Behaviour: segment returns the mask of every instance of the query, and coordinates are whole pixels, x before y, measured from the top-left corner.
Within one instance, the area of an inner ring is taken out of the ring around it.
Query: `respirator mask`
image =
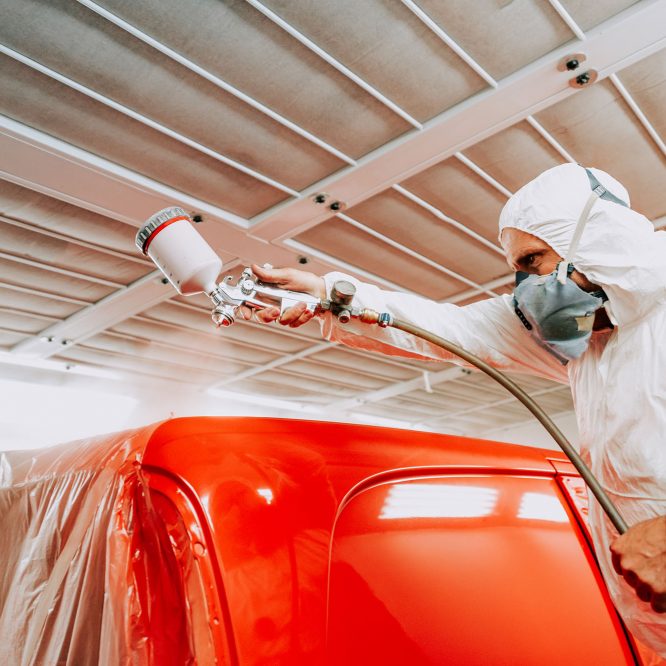
[[[605,189],[590,171],[586,169],[592,191],[579,218],[565,259],[559,263],[555,272],[545,275],[534,275],[518,272],[513,297],[514,311],[535,340],[564,364],[581,356],[588,347],[597,311],[603,306],[608,299],[603,291],[587,292],[577,285],[570,276],[574,269],[572,260],[594,203],[601,198],[624,206],[628,205]]]

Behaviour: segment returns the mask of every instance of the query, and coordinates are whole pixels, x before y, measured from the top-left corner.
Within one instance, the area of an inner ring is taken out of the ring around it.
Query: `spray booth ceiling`
[[[207,297],[180,298],[133,245],[136,228],[155,211],[173,203],[203,216],[198,228],[221,255],[230,273],[251,262],[298,266],[305,257],[312,272],[343,271],[384,287],[461,305],[511,290],[512,277],[496,241],[497,217],[509,194],[546,168],[568,161],[606,169],[629,188],[634,207],[661,226],[666,220],[666,36],[665,1],[565,0],[224,0],[0,0],[0,355],[4,375],[27,381],[144,386],[146,390],[210,389],[221,398],[276,399],[310,414],[381,422],[385,419],[450,432],[492,437],[529,419],[526,412],[483,375],[451,367],[385,357],[322,342],[315,322],[297,330],[246,322],[218,332],[211,326]],[[523,376],[518,381],[555,416],[572,410],[569,388]],[[312,200],[318,191],[347,204],[338,214]],[[583,54],[581,67],[572,73],[561,66],[571,54]],[[598,80],[576,88],[569,82],[588,69]]]

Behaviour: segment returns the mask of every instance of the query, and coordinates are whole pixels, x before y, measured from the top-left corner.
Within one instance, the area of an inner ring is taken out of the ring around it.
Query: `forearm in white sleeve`
[[[352,282],[356,287],[354,306],[390,313],[393,317],[407,321],[458,345],[499,369],[536,375],[564,383],[568,382],[567,368],[533,340],[512,311],[510,296],[499,296],[464,306],[442,304],[420,297],[399,292],[384,291],[373,285],[363,283],[345,274],[334,272],[324,276],[328,295],[334,282],[343,279]],[[458,357],[419,338],[395,329],[365,324],[353,319],[347,324],[341,324],[328,312],[322,319],[322,335],[327,339],[350,346],[391,355],[428,360],[443,360],[465,365]]]

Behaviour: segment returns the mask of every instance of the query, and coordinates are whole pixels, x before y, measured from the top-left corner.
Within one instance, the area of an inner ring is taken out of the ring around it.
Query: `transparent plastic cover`
[[[141,467],[141,459],[152,429],[144,429],[41,450],[0,453],[0,663],[20,666],[36,664],[99,665],[152,664],[160,665],[204,663],[211,654],[213,641],[207,623],[192,622],[191,590],[199,587],[191,580],[198,575],[183,523],[164,496],[151,492]]]

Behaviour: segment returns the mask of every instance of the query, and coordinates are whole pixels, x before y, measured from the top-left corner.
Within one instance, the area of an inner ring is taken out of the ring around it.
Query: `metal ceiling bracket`
[[[126,287],[75,313],[66,319],[56,323],[41,332],[18,343],[11,350],[12,355],[45,359],[57,354],[65,348],[78,343],[118,323],[163,301],[174,297],[172,286],[163,284],[162,275],[159,271],[153,271]]]
[[[569,85],[574,88],[581,88],[586,87],[594,83],[598,78],[598,72],[595,70],[588,70],[583,72],[569,81]]]
[[[565,56],[561,59],[556,67],[560,71],[575,71],[580,67],[582,63],[586,61],[587,57],[584,53],[576,53]]]

